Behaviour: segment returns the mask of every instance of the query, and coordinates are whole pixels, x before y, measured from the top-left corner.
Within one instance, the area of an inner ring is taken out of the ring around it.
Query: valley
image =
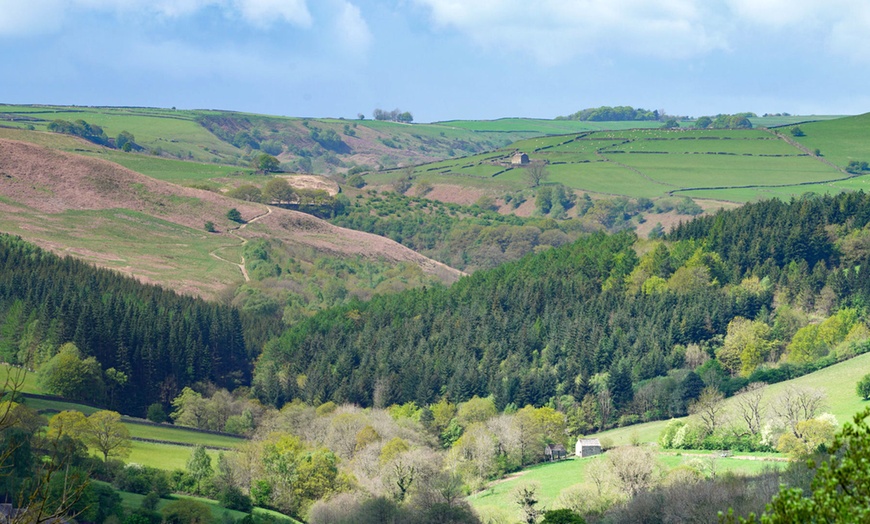
[[[26,493],[28,476],[48,485],[59,467],[71,467],[96,480],[79,484],[88,497],[118,489],[113,519],[158,519],[192,507],[228,522],[329,522],[404,521],[513,523],[545,510],[566,509],[589,522],[635,522],[657,496],[677,513],[679,493],[704,486],[703,521],[731,508],[741,517],[761,512],[782,483],[811,492],[805,459],[825,460],[836,433],[867,405],[855,386],[870,374],[868,304],[870,117],[752,116],[750,129],[700,128],[687,118],[664,130],[662,122],[517,119],[418,123],[282,117],[231,112],[133,108],[3,105],[0,114],[0,355],[5,382],[0,427],[8,454],[24,434],[32,460],[17,459],[7,488]],[[605,455],[547,464],[541,451],[546,444],[572,449],[577,437],[600,439]],[[618,459],[632,454],[650,468],[646,481],[634,487],[620,477]],[[121,442],[117,454],[93,438],[94,427],[115,415]],[[58,121],[84,120],[91,138],[56,132]],[[784,406],[789,396],[816,401],[790,418]],[[764,425],[744,416],[747,398],[754,398]]]

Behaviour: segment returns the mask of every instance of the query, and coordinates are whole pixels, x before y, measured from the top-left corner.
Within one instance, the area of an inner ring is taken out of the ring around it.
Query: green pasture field
[[[245,438],[226,435],[221,435],[199,432],[182,426],[142,424],[126,421],[124,423],[132,437],[171,442],[182,444],[200,444],[206,446],[232,448],[244,442]],[[32,398],[26,398],[26,405],[34,410],[51,414],[62,411],[80,411],[87,416],[101,409],[67,401]]]
[[[127,463],[133,463],[168,471],[179,469],[186,469],[186,464],[195,449],[190,446],[145,442],[133,440],[131,454],[123,460]],[[216,464],[220,451],[207,449],[207,453],[212,459],[212,463]]]
[[[183,495],[172,495],[171,498],[161,498],[157,506],[157,511],[161,511],[167,504],[179,499],[187,499],[200,501],[208,505],[216,522],[220,522],[222,517],[226,514],[233,518],[236,522],[245,517],[245,513],[225,508],[219,505],[217,501],[203,498]],[[128,492],[118,491],[122,501],[122,505],[125,509],[132,510],[140,507],[145,496]],[[254,508],[253,512],[258,515],[270,516],[274,518],[279,522],[297,523],[298,521],[280,513],[262,508]]]
[[[229,177],[234,177],[241,181],[250,181],[263,182],[263,175],[256,175],[252,169],[210,163],[176,160],[135,153],[126,153],[114,150],[101,149],[88,154],[116,163],[137,172],[153,178],[181,185],[199,184]]]
[[[838,165],[844,168],[851,160],[864,161],[870,161],[870,113],[862,115],[823,122],[816,122],[799,125],[806,135],[802,137],[792,137],[788,129],[780,130],[788,136],[792,138],[810,150],[819,149],[824,157]]]
[[[855,176],[847,180],[831,183],[830,185],[835,188],[845,190],[853,191],[862,190],[866,192],[870,191],[870,175]]]
[[[136,143],[147,148],[159,147],[168,153],[178,156],[189,156],[201,160],[211,160],[217,158],[210,151],[215,151],[222,155],[230,156],[240,153],[239,149],[219,139],[197,123],[194,118],[201,112],[161,110],[145,108],[97,108],[43,107],[41,111],[28,111],[29,107],[15,106],[0,107],[0,113],[25,112],[29,115],[38,116],[42,121],[27,121],[3,122],[18,127],[32,125],[39,130],[46,130],[49,123],[57,119],[73,121],[81,119],[100,126],[109,137],[114,137],[122,131],[128,131],[134,134]]]
[[[663,122],[653,121],[615,121],[603,122],[535,119],[521,118],[503,118],[495,120],[458,120],[435,122],[439,125],[460,128],[476,132],[495,132],[508,133],[525,132],[543,135],[564,134],[588,131],[643,128],[660,128]]]
[[[839,182],[825,183],[794,185],[779,187],[762,187],[740,188],[676,191],[675,196],[686,196],[693,198],[708,199],[742,203],[768,199],[777,198],[783,201],[788,201],[793,198],[797,198],[806,193],[819,194],[837,194],[848,189],[838,187]],[[870,189],[869,185],[864,189]]]
[[[623,140],[599,139],[594,134],[587,138],[581,138],[560,146],[555,149],[545,151],[549,155],[556,154],[571,153],[594,154],[596,151],[610,149],[624,142]]]
[[[858,380],[870,372],[870,352],[793,380],[775,384],[768,386],[764,398],[768,401],[774,398],[791,385],[802,387],[819,388],[827,394],[827,407],[825,411],[834,415],[840,424],[851,422],[852,416],[870,404],[859,397],[855,390]],[[655,443],[668,421],[655,421],[648,423],[614,429],[593,436],[608,439],[615,445],[627,445],[635,436],[640,442]],[[734,398],[725,400],[727,407],[733,405]]]
[[[553,165],[549,167],[550,176],[547,183],[561,183],[567,187],[579,190],[609,195],[623,195],[636,198],[646,196],[660,196],[673,187],[660,184],[649,180],[637,173],[612,162],[599,161],[577,164]],[[498,176],[497,179],[507,179],[508,176],[519,184],[524,183],[524,174],[521,169],[517,169]]]
[[[34,131],[22,129],[6,127],[0,127],[0,138],[23,141],[46,147],[68,151],[81,151],[82,149],[91,150],[99,147],[84,140],[70,135],[40,131]]]
[[[842,174],[810,157],[752,157],[717,155],[648,155],[616,154],[608,153],[607,158],[635,168],[653,180],[681,188],[707,188],[712,187],[786,185],[807,182],[821,182],[841,178]]]
[[[757,117],[750,117],[749,119],[753,126],[772,127],[782,126],[806,122],[830,120],[842,118],[848,115],[794,115],[790,116],[779,116]]]
[[[754,138],[741,139],[695,140],[681,140],[677,139],[659,140],[637,140],[627,144],[617,144],[601,150],[606,153],[609,149],[616,149],[628,151],[638,151],[661,152],[672,154],[685,154],[726,153],[740,155],[775,155],[792,156],[805,155],[807,154],[782,140],[772,137],[762,139]]]
[[[134,264],[145,278],[159,277],[159,281],[171,281],[173,285],[204,284],[203,275],[208,275],[212,283],[231,282],[242,277],[237,267],[211,256],[210,252],[220,249],[222,258],[234,261],[239,260],[239,239],[211,234],[166,221],[138,212],[122,209],[88,211],[72,210],[41,217],[37,229],[29,221],[21,225],[11,216],[0,217],[0,230],[10,234],[23,235],[39,244],[63,245],[67,252],[106,267],[123,269]]]
[[[534,138],[518,141],[509,146],[513,149],[530,154],[539,149],[547,147],[555,148],[563,144],[572,142],[577,137],[573,135],[563,135],[559,136],[550,136]]]
[[[20,368],[16,368],[4,363],[0,363],[0,383],[5,383],[12,387],[14,381],[23,379],[20,385],[19,392],[20,393],[45,394],[38,385],[36,373],[26,371]],[[23,375],[18,374],[23,372]]]
[[[582,459],[574,457],[559,462],[538,464],[500,481],[493,482],[487,489],[471,495],[466,499],[482,517],[493,516],[504,516],[510,519],[517,519],[521,517],[519,507],[512,498],[512,492],[517,486],[529,483],[539,483],[538,500],[540,509],[556,509],[556,502],[563,490],[579,485],[591,490],[596,489],[593,483],[586,478],[586,468],[595,461],[604,460],[602,455]],[[725,472],[748,475],[759,474],[764,468],[782,467],[783,463],[758,460],[749,460],[731,457],[723,458],[711,453],[686,454],[682,455],[660,453],[657,458],[663,470],[668,471],[683,465],[687,465],[708,469],[713,466],[717,474]]]
[[[133,437],[172,442],[182,444],[200,445],[213,447],[234,448],[247,440],[243,438],[226,435],[220,435],[200,432],[179,426],[164,425],[156,426],[148,424],[139,424],[130,422],[125,424]]]

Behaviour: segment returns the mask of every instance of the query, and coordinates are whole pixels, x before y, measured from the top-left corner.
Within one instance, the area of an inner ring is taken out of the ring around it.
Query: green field
[[[182,290],[195,283],[207,290],[241,278],[238,268],[209,255],[212,251],[226,248],[220,255],[229,260],[237,259],[239,240],[231,237],[213,235],[138,212],[122,209],[87,211],[71,210],[41,217],[36,228],[26,217],[34,213],[23,208],[21,214],[0,216],[0,229],[10,234],[20,235],[38,244],[64,246],[65,252],[106,267],[122,270],[135,267],[140,277],[167,282],[175,289]],[[106,247],[111,245],[111,252],[107,252]]]
[[[841,181],[848,175],[767,130],[704,130],[619,129],[596,132],[531,138],[517,142],[497,152],[419,166],[414,173],[432,183],[445,183],[512,190],[520,189],[526,185],[524,168],[510,165],[510,154],[517,150],[526,152],[532,161],[547,161],[548,182],[562,184],[573,189],[607,195],[658,198],[677,193],[692,197],[737,202],[754,201],[761,195],[788,198],[808,192],[824,193],[865,187],[864,183],[851,180]],[[398,171],[368,176],[371,183],[388,183],[400,175]],[[849,130],[870,139],[870,128],[860,133],[853,125]],[[830,121],[817,124],[830,126],[840,121]],[[870,158],[870,145],[866,145],[867,157]]]
[[[561,462],[538,464],[500,481],[493,482],[489,488],[470,496],[468,500],[481,515],[504,515],[510,518],[519,518],[518,508],[511,498],[511,493],[517,485],[527,482],[540,482],[539,499],[542,507],[550,507],[563,489],[579,484],[595,489],[585,478],[585,468],[593,461],[602,458],[592,457],[584,459],[574,458]],[[791,381],[770,385],[765,394],[765,400],[770,401],[790,385],[817,388],[827,392],[827,406],[825,411],[834,415],[840,423],[850,422],[853,415],[870,404],[860,399],[855,392],[855,385],[859,379],[870,372],[870,352]],[[781,455],[777,453],[738,453],[731,457],[724,458],[714,453],[703,451],[667,451],[658,454],[660,464],[666,471],[687,463],[713,462],[716,473],[727,471],[750,475],[759,473],[765,467],[782,467]],[[658,437],[668,421],[656,421],[616,429],[589,436],[608,441],[615,446],[628,445],[634,440],[657,448]],[[725,402],[729,404],[734,401],[729,399]]]
[[[158,440],[174,444],[147,442],[136,440],[132,441],[132,452],[126,461],[167,470],[183,469],[192,452],[192,446],[197,444],[209,447],[222,448],[234,448],[245,441],[245,438],[199,432],[183,427],[167,425],[157,426],[132,422],[126,418],[122,420],[134,439]],[[33,398],[27,398],[25,402],[27,406],[49,417],[58,412],[68,410],[79,411],[88,416],[100,409],[71,402]],[[209,448],[208,453],[216,460],[219,451]],[[31,392],[31,387],[25,387],[25,392]]]
[[[868,134],[870,134],[870,113],[862,115],[849,117],[836,120],[820,122],[814,122],[800,125],[801,130],[806,134],[802,137],[793,137],[793,139],[810,150],[819,149],[824,158],[840,166],[846,166],[851,160],[870,161],[870,149],[868,149]],[[788,129],[783,129],[782,132],[791,137]]]
[[[37,383],[37,375],[31,372],[27,372],[21,368],[14,368],[4,363],[0,363],[0,382],[6,383],[11,387],[15,382],[23,379],[19,387],[21,393],[27,393],[42,394],[44,393]]]
[[[539,509],[556,509],[556,502],[563,490],[579,485],[592,490],[596,489],[594,484],[586,478],[586,468],[595,461],[603,460],[603,455],[581,459],[574,457],[554,463],[543,463],[526,469],[503,480],[492,483],[489,488],[469,496],[467,500],[482,517],[493,516],[503,516],[513,520],[521,517],[519,508],[512,498],[512,493],[516,487],[528,483],[537,483],[541,486],[538,492]],[[728,472],[748,475],[759,474],[764,468],[781,467],[785,463],[764,460],[765,457],[756,457],[752,460],[732,457],[725,458],[713,453],[698,452],[686,454],[660,453],[658,457],[660,467],[666,472],[683,465],[706,469],[714,468],[717,474]]]
[[[140,154],[133,154],[103,149],[92,151],[89,155],[119,164],[129,169],[156,179],[182,185],[199,184],[229,177],[240,182],[246,182],[263,183],[263,175],[255,175],[252,169],[215,164],[169,159]],[[219,188],[220,184],[212,182],[211,187]]]
[[[165,506],[174,500],[185,499],[196,500],[207,504],[211,510],[213,518],[219,522],[224,515],[229,515],[234,521],[238,521],[246,516],[246,514],[238,511],[228,509],[220,506],[217,501],[203,498],[183,495],[172,495],[172,498],[163,498],[158,502],[157,511],[163,510]],[[122,506],[129,511],[140,507],[145,496],[128,492],[119,491],[122,501]],[[254,508],[254,513],[258,515],[271,516],[278,522],[284,522],[293,523],[298,522],[290,517],[274,511],[261,508]]]
[[[857,381],[870,372],[870,352],[793,380],[768,386],[764,399],[768,401],[774,398],[790,385],[822,389],[827,395],[827,407],[825,411],[834,415],[841,424],[851,421],[853,415],[870,404],[860,399],[855,392]],[[652,443],[657,442],[660,433],[668,421],[656,421],[647,423],[610,430],[593,436],[597,438],[607,438],[615,445],[626,445],[634,438],[633,433],[642,442]],[[734,400],[728,399],[726,405],[730,404]]]

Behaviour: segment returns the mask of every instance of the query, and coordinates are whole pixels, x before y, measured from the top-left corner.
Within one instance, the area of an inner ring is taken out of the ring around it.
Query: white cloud
[[[255,25],[262,27],[269,27],[279,18],[285,22],[302,27],[309,27],[313,21],[305,0],[234,0],[233,4],[241,14],[243,18]]]
[[[787,31],[804,38],[817,40],[819,45],[838,55],[849,57],[858,61],[870,62],[870,44],[866,36],[870,31],[870,4],[865,0],[726,0],[735,16],[757,29]]]
[[[577,55],[602,50],[612,50],[644,55],[671,57],[684,57],[726,47],[726,42],[715,24],[710,23],[715,17],[703,1],[695,0],[664,0],[653,3],[645,0],[543,0],[533,3],[522,0],[482,0],[474,2],[455,0],[413,0],[428,9],[436,26],[455,29],[470,36],[477,43],[487,48],[518,52],[532,56],[542,63],[551,65],[560,63]]]
[[[53,32],[61,26],[63,18],[63,0],[32,0],[28,1],[16,0],[0,0],[0,36],[20,36]]]
[[[663,0],[654,2],[646,0],[507,0],[411,0],[427,10],[436,28],[457,30],[485,49],[529,56],[546,65],[560,64],[578,55],[612,51],[666,58],[684,58],[702,55],[714,50],[726,50],[739,44],[738,38],[741,28],[748,27],[758,31],[798,30],[818,38],[821,45],[838,54],[870,59],[870,47],[865,36],[870,30],[870,6],[866,0]]]
[[[372,35],[359,7],[345,0],[338,0],[336,3],[336,14],[334,22],[334,29],[336,36],[345,48],[357,55],[364,55],[368,50],[372,41]]]
[[[139,13],[143,16],[156,15],[170,19],[191,16],[204,9],[214,7],[222,10],[228,15],[238,17],[255,27],[268,28],[277,23],[285,23],[301,27],[311,27],[312,19],[306,0],[0,0],[0,36],[18,36],[54,32],[61,28],[64,22],[75,14],[85,12],[119,14]]]

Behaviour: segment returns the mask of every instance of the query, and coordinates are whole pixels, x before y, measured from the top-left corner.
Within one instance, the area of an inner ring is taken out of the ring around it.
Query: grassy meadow
[[[490,484],[488,488],[469,496],[468,500],[482,516],[498,516],[516,519],[520,517],[519,509],[512,499],[512,492],[517,486],[531,482],[539,483],[540,508],[551,508],[565,489],[579,485],[589,489],[596,489],[586,475],[586,470],[594,461],[602,460],[602,456],[585,458],[572,457],[565,461],[539,464]],[[859,379],[870,372],[870,353],[852,359],[790,381],[768,386],[764,401],[773,399],[789,386],[819,388],[827,393],[827,406],[825,411],[834,415],[840,423],[850,422],[853,415],[870,404],[860,399],[854,389]],[[778,453],[738,453],[727,458],[710,451],[670,450],[656,453],[663,473],[685,465],[704,471],[727,472],[748,475],[758,474],[765,468],[784,467],[784,456]],[[658,437],[668,421],[656,421],[616,429],[589,436],[607,440],[614,446],[628,445],[634,441],[657,448]],[[734,403],[733,398],[725,401],[730,406]]]
[[[35,214],[40,217],[37,227],[32,219],[35,213],[24,208],[21,213],[0,216],[0,227],[4,232],[22,236],[43,246],[63,246],[63,252],[106,267],[130,273],[139,278],[148,281],[168,282],[172,288],[183,292],[200,291],[206,294],[212,293],[226,283],[241,279],[238,268],[209,255],[217,249],[226,260],[240,261],[239,239],[231,237],[211,234],[138,212],[125,209],[91,210],[70,210],[54,214]]]
[[[530,483],[537,483],[541,488],[537,491],[540,509],[555,509],[560,495],[567,489],[579,486],[594,491],[596,486],[586,475],[587,468],[596,461],[604,460],[603,456],[580,458],[572,457],[559,462],[538,464],[490,485],[487,489],[471,495],[466,499],[482,517],[504,517],[515,520],[521,518],[519,506],[513,500],[513,491],[519,486]],[[712,452],[699,452],[683,454],[659,454],[657,458],[659,467],[664,474],[681,466],[687,466],[704,471],[714,471],[718,474],[729,472],[746,475],[758,474],[765,468],[782,467],[784,462],[763,460],[765,457],[755,457],[751,460],[746,458],[722,457]]]
[[[510,155],[517,150],[526,152],[532,161],[548,162],[548,183],[559,183],[578,191],[618,196],[660,198],[677,193],[688,196],[722,201],[745,202],[756,200],[759,195],[789,197],[808,192],[824,193],[849,188],[858,182],[851,180],[836,182],[847,175],[765,129],[737,130],[670,130],[633,128],[528,138],[496,152],[427,164],[416,168],[415,174],[430,183],[446,183],[503,190],[526,187],[525,167],[510,165]],[[387,183],[401,175],[401,170],[369,176],[370,183]],[[818,125],[835,126],[838,121],[827,121]]]
[[[169,504],[175,500],[187,499],[199,501],[209,506],[213,517],[219,523],[224,515],[229,515],[234,521],[238,521],[246,516],[246,514],[238,511],[228,509],[220,506],[217,501],[203,498],[183,495],[172,495],[171,498],[163,498],[158,502],[157,511],[161,511]],[[140,507],[145,496],[133,493],[119,491],[122,501],[122,505],[125,509],[132,510]],[[254,508],[254,514],[272,517],[278,522],[294,523],[299,522],[289,517],[277,512],[261,508]]]

